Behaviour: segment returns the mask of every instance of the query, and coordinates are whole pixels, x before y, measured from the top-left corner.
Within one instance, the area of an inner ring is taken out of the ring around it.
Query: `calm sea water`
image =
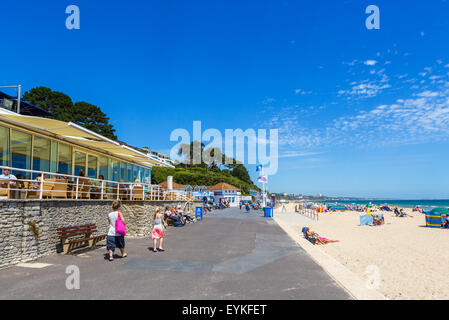
[[[407,208],[413,208],[417,206],[421,208],[441,208],[439,207],[449,208],[449,200],[365,200],[361,201],[338,201],[338,203],[345,204],[352,204],[365,205],[370,203],[376,205],[388,204],[390,205]],[[325,202],[328,203],[335,203],[333,202]]]

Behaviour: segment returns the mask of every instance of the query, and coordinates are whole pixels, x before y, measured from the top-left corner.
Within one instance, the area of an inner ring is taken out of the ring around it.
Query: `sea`
[[[332,201],[328,201],[323,203],[331,203],[346,204],[365,205],[369,204],[378,205],[387,204],[392,206],[396,206],[406,208],[412,208],[419,207],[424,209],[429,208],[429,209],[438,208],[449,208],[449,200],[382,200],[376,199],[374,200],[364,200]]]

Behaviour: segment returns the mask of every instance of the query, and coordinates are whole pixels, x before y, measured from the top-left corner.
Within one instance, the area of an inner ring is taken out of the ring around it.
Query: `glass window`
[[[140,177],[140,181],[141,183],[145,182],[145,169],[141,167],[139,169]]]
[[[127,168],[128,174],[127,172],[128,176],[128,182],[133,182],[133,165],[129,164],[127,166],[128,170]]]
[[[51,141],[51,166],[50,171],[54,173],[55,173],[59,170],[57,168],[58,164],[57,162],[58,154],[58,143],[55,141]]]
[[[111,163],[112,181],[118,181],[119,179],[119,161],[115,160],[112,160]]]
[[[145,169],[145,183],[150,183],[151,185],[151,173],[150,169]]]
[[[82,175],[80,174],[80,170],[82,170],[84,174],[85,177],[86,175],[86,154],[78,151],[75,151],[74,175],[78,176]]]
[[[50,170],[51,144],[51,141],[47,139],[35,136],[34,135],[33,148],[33,170],[38,171],[49,172]],[[37,178],[38,173],[33,173],[33,179]]]
[[[133,166],[133,174],[134,172],[133,180],[130,181],[132,181],[136,180],[137,178],[138,180],[139,168],[138,166]]]
[[[0,126],[0,165],[4,166],[8,166],[9,164],[9,128],[4,127]]]
[[[97,164],[98,158],[95,156],[89,155],[88,158],[88,172],[87,176],[90,178],[97,179]]]
[[[105,180],[109,180],[108,163],[108,159],[107,157],[101,156],[99,159],[99,175],[101,175],[103,176]]]
[[[59,143],[58,146],[58,171],[59,173],[64,174],[73,175],[72,168],[72,147],[69,146],[64,144]]]
[[[12,167],[22,169],[26,169],[31,170],[31,135],[15,130],[11,130],[11,153]],[[24,177],[29,178],[30,174],[24,172],[16,171],[12,174],[20,174]]]
[[[120,180],[121,178],[124,182],[128,182],[127,177],[127,164],[123,162],[121,162],[120,165]]]

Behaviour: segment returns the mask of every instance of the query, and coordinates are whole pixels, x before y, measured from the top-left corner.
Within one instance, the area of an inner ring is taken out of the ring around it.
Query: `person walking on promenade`
[[[242,199],[239,203],[240,209],[241,211],[242,207]]]
[[[164,217],[161,213],[159,208],[157,208],[154,214],[154,220],[155,222],[152,233],[153,245],[153,252],[162,252],[166,251],[162,248],[164,236],[164,231],[163,231],[165,226],[164,223]],[[159,240],[159,246],[157,249],[157,240]]]
[[[246,207],[246,212],[249,213],[250,211],[250,207],[248,202],[247,201],[246,205],[245,209]]]
[[[120,206],[120,201],[115,200],[112,205],[113,212],[109,213],[108,217],[109,225],[109,230],[107,236],[107,249],[109,253],[109,261],[114,261],[113,255],[116,248],[120,250],[123,258],[127,258],[127,254],[125,251],[125,241],[124,236],[116,232],[116,220],[120,219],[125,222],[123,215],[119,212]]]

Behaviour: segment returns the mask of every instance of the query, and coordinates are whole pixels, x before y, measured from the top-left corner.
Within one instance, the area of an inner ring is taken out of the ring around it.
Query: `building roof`
[[[50,112],[21,99],[20,104],[20,114],[22,115],[35,116],[49,118],[54,118],[54,117]],[[2,92],[0,92],[0,99],[6,99],[12,101],[14,104],[11,111],[17,111],[17,97],[14,97],[6,94]]]
[[[171,184],[173,185],[173,189],[185,189],[185,186],[178,184],[174,182]],[[168,183],[169,182],[165,181],[161,183],[160,182],[159,186],[166,189],[168,188]]]
[[[240,189],[233,186],[229,184],[225,183],[220,183],[207,189],[207,191],[227,190],[240,190]]]

